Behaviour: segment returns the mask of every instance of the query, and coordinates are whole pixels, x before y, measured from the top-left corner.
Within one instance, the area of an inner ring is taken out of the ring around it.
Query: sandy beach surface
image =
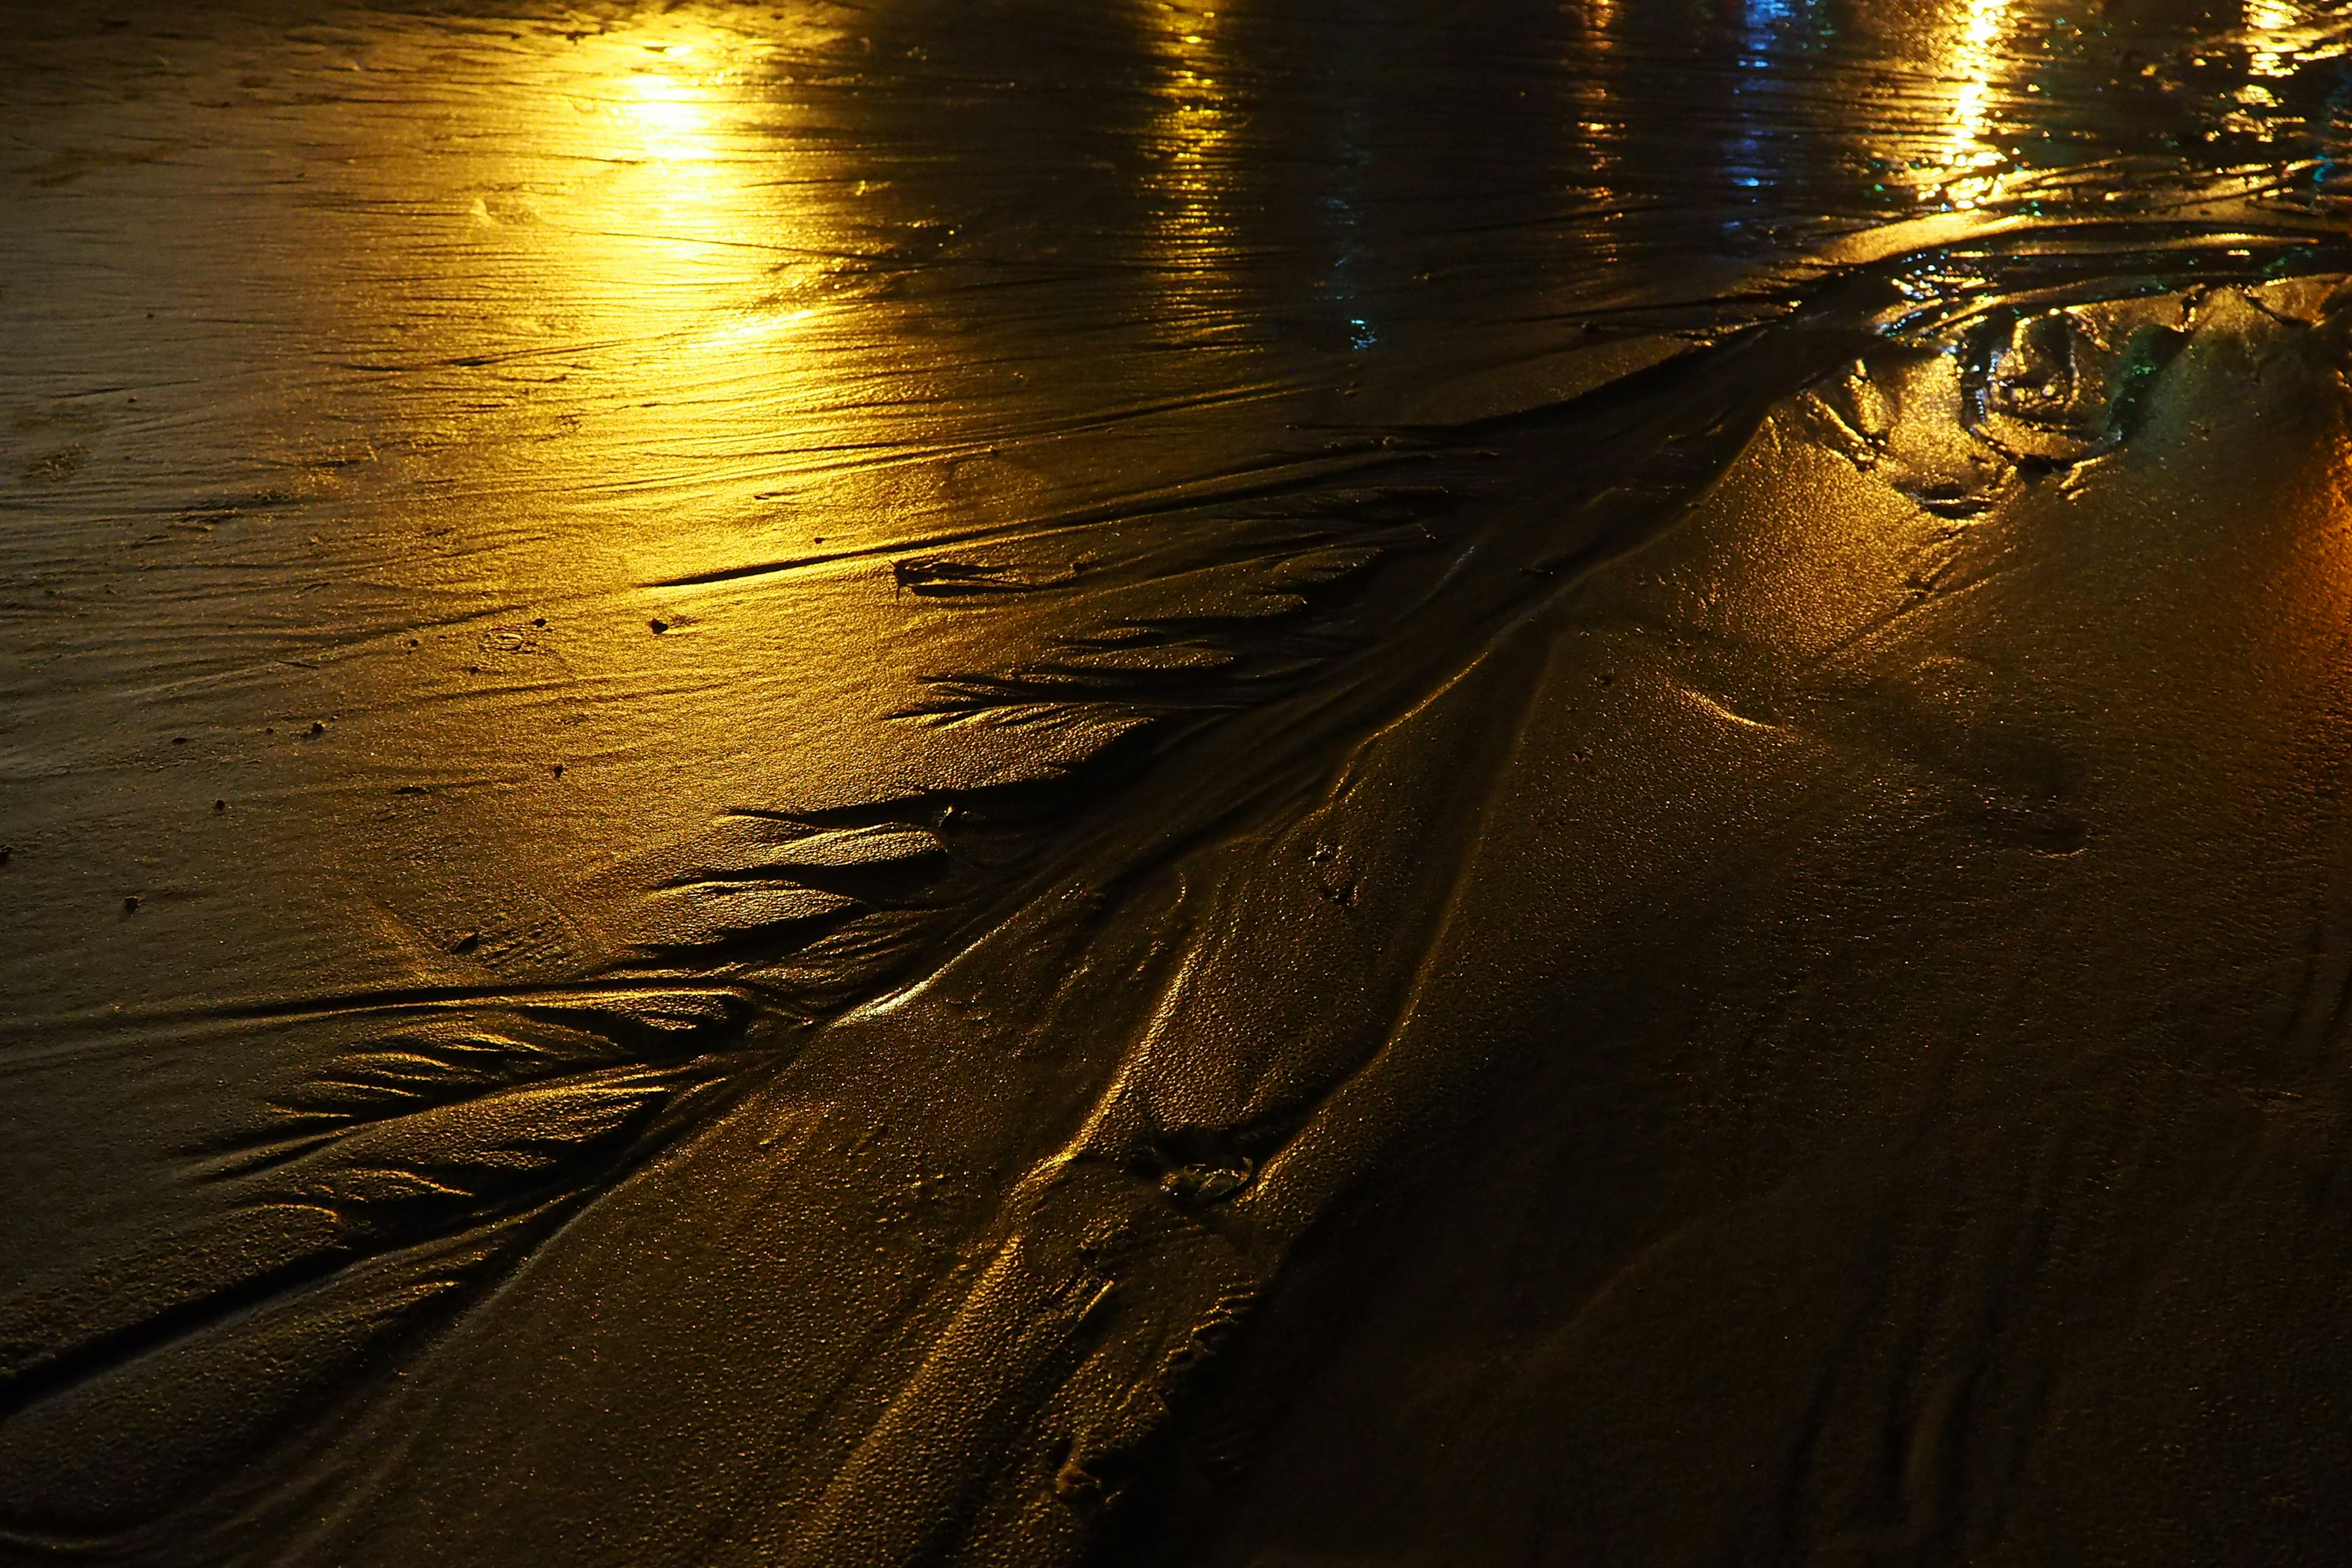
[[[1930,0],[780,4],[60,4],[0,7],[0,1562],[125,1565],[1400,1568],[2341,1563],[2352,1528],[2352,13],[2340,4]]]

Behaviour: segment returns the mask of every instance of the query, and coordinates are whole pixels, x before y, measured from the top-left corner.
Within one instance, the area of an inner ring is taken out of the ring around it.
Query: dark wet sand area
[[[2352,1531],[2352,7],[2293,0],[1625,0],[323,5],[0,4],[0,1563],[121,1565],[1297,1568],[2337,1564]]]

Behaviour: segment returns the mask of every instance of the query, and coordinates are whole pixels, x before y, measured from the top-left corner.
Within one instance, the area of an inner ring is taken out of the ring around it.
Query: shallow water
[[[2345,1099],[2352,915],[2344,817],[2352,243],[2336,158],[2352,130],[2352,12],[2332,5],[1943,4],[287,8],[10,7],[0,104],[0,1556],[117,1563],[2332,1563],[2352,1519]]]

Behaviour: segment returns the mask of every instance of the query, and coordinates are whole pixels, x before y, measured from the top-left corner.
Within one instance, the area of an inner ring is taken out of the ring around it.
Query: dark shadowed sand
[[[0,5],[0,1562],[125,1565],[1339,1568],[2338,1564],[2352,1555],[2352,10],[2341,5],[1922,0],[792,4],[160,6]]]

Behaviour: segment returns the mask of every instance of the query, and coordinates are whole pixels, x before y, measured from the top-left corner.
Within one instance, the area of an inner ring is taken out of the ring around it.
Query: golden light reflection
[[[1165,274],[1173,311],[1197,329],[1214,331],[1233,310],[1231,265],[1237,235],[1231,202],[1235,145],[1242,117],[1231,79],[1234,65],[1224,47],[1223,22],[1217,11],[1170,5],[1154,12],[1156,32],[1151,46],[1166,66],[1147,141],[1155,163],[1149,185],[1157,201],[1150,230],[1155,259]]]
[[[1580,19],[1584,31],[1599,39],[1605,39],[1614,30],[1620,8],[1620,0],[1567,0],[1564,9]]]
[[[622,45],[589,53],[582,62],[593,76],[583,85],[591,120],[577,154],[605,167],[605,177],[574,191],[558,226],[577,242],[567,274],[583,294],[615,300],[638,338],[686,326],[728,296],[708,291],[711,282],[749,282],[741,260],[712,254],[718,248],[772,243],[798,215],[775,211],[768,192],[752,193],[740,157],[730,156],[726,72],[698,68],[700,51],[691,43]],[[663,288],[653,317],[642,314],[640,292],[649,277]]]
[[[2312,58],[2308,51],[2324,40],[2318,7],[2280,0],[2250,0],[2243,10],[2249,72],[2259,79],[2276,79],[2292,75]],[[2251,89],[2275,102],[2267,90],[2253,83]]]
[[[1572,122],[1580,134],[1579,149],[1597,195],[1605,201],[1608,194],[1602,177],[1622,160],[1614,150],[1617,114],[1608,70],[1569,72],[1566,96]],[[1585,0],[1572,8],[1578,13],[1595,54],[1605,54],[1612,46],[1618,17],[1617,0]]]
[[[507,889],[531,889],[555,907],[575,908],[618,841],[656,843],[770,787],[792,688],[847,642],[835,605],[783,579],[751,612],[666,594],[647,584],[805,549],[859,493],[809,454],[863,449],[906,349],[872,313],[877,201],[863,196],[835,137],[808,135],[809,101],[780,89],[773,54],[821,55],[825,40],[743,34],[708,14],[661,16],[609,32],[519,38],[487,91],[457,82],[431,132],[383,155],[378,178],[439,226],[365,230],[327,268],[374,281],[334,292],[377,374],[366,386],[406,468],[380,480],[415,545],[395,570],[416,580],[421,637],[402,639],[351,702],[403,716],[419,770],[525,781],[459,815],[415,818],[418,864],[462,866],[445,892],[391,878],[383,901],[420,931],[463,921],[491,948]],[[625,934],[619,927],[568,941],[567,954]]]
[[[669,72],[690,69],[695,51],[689,44],[662,48],[667,68],[657,71],[639,66],[624,83],[628,98],[619,111],[650,134],[646,151],[666,159],[701,159],[709,156],[711,145],[707,133],[710,110],[701,85]]]
[[[2246,58],[2246,68],[2267,78],[2281,78],[2294,68],[2294,57],[2279,37],[2304,20],[2294,5],[2277,5],[2277,0],[2254,0],[2246,9],[2246,33],[2251,33],[2251,51]]]
[[[1944,133],[1920,189],[1935,191],[1948,205],[1963,210],[1998,198],[2007,176],[2007,154],[1992,139],[1996,124],[1994,96],[2012,0],[1969,0],[1941,75],[1957,83]]]
[[[561,384],[534,393],[535,407],[563,419],[562,439],[506,441],[498,459],[549,493],[596,499],[605,516],[573,520],[566,544],[575,574],[601,559],[608,580],[640,581],[688,573],[740,550],[742,522],[772,510],[758,497],[778,476],[750,455],[773,451],[778,429],[817,403],[821,373],[806,337],[854,246],[836,194],[844,185],[823,149],[780,137],[758,83],[771,45],[705,21],[676,16],[575,40],[504,104],[507,157],[478,171],[487,193],[474,204],[485,268],[534,306],[504,352],[561,365]]]

